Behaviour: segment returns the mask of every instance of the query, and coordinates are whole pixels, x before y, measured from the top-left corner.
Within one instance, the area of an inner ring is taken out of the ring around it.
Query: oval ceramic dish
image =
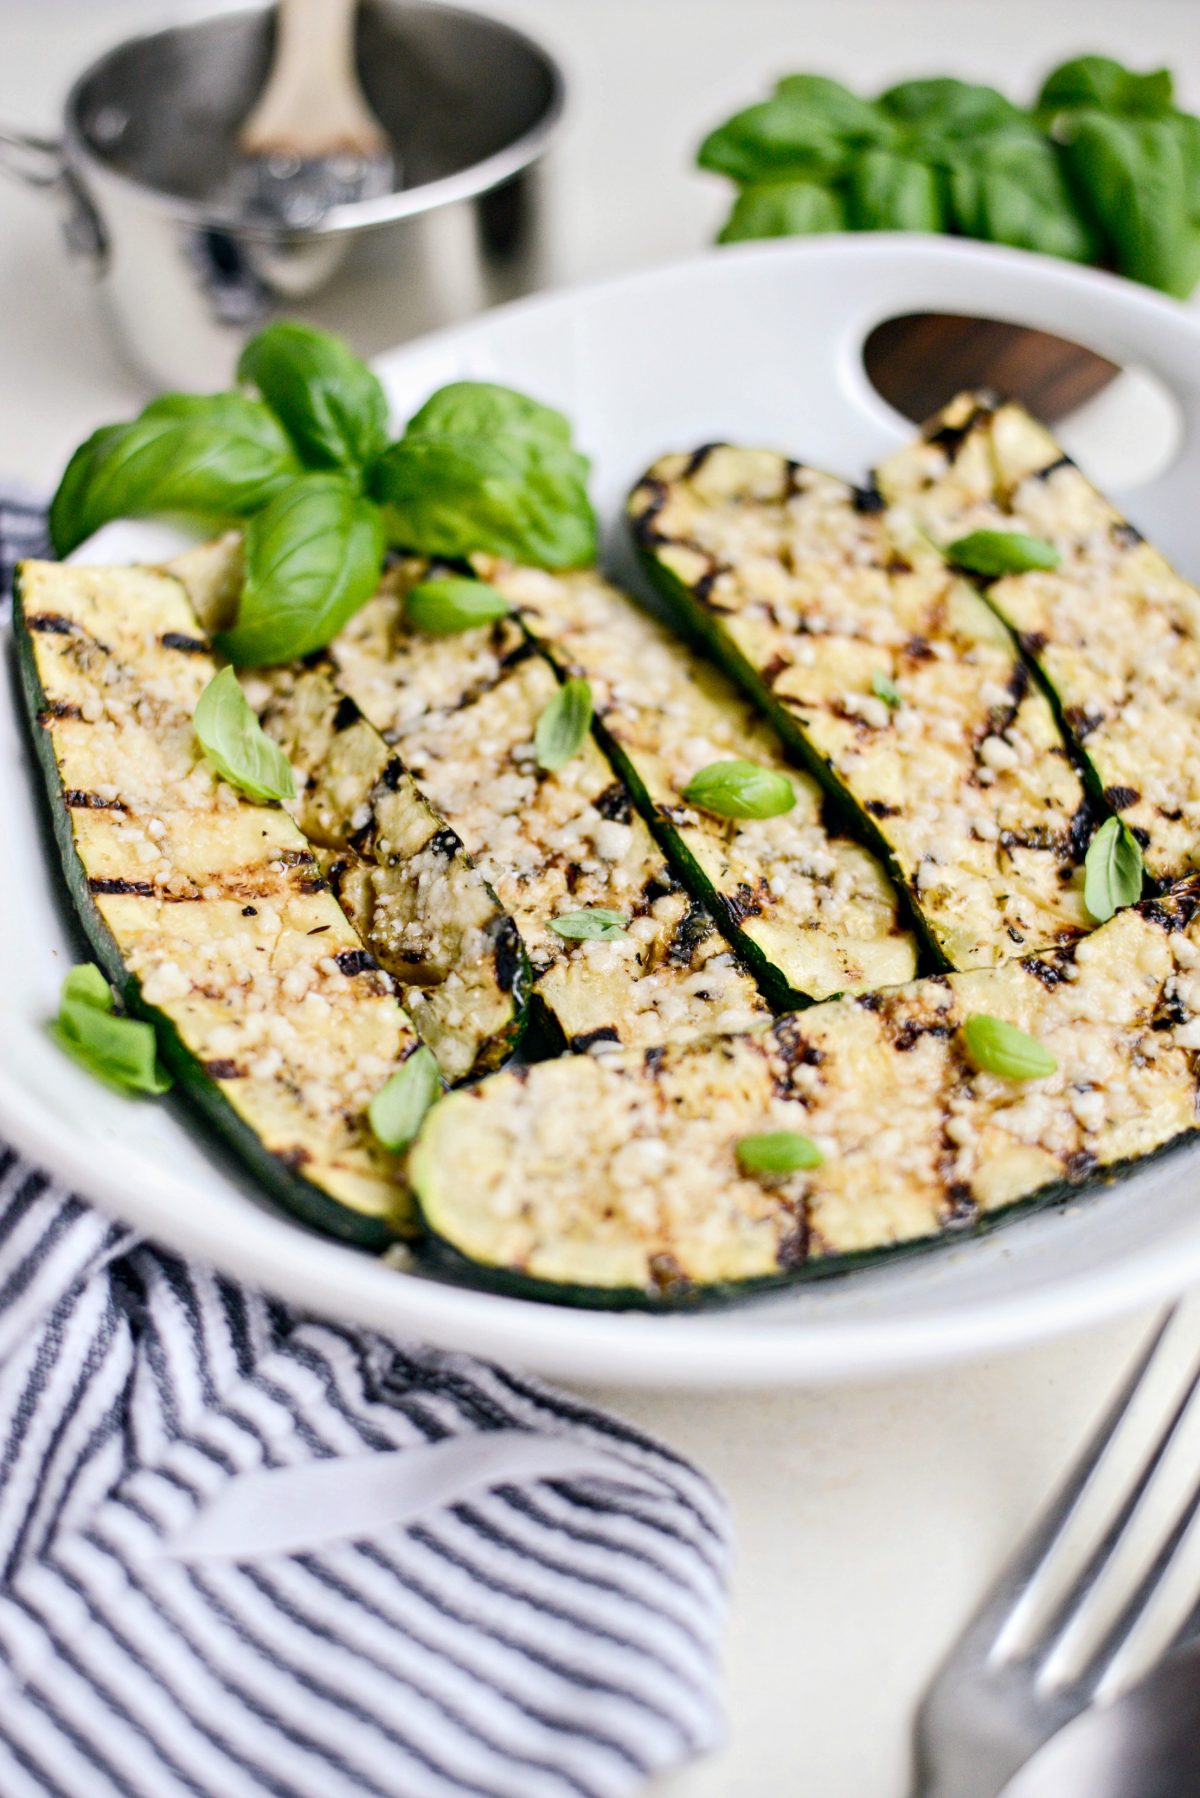
[[[662,1387],[816,1383],[873,1378],[1029,1342],[1166,1298],[1200,1277],[1200,1149],[1183,1150],[1061,1209],[1022,1219],[990,1235],[722,1311],[666,1316],[579,1311],[486,1294],[398,1271],[307,1231],[277,1213],[177,1103],[126,1103],[65,1061],[44,1033],[65,969],[80,952],[61,894],[21,720],[10,691],[0,706],[0,825],[6,856],[0,972],[6,1023],[0,1042],[0,1134],[58,1177],[156,1238],[308,1307],[573,1380]],[[508,308],[387,355],[378,366],[400,416],[443,382],[464,376],[509,382],[565,409],[595,464],[595,494],[608,525],[610,563],[628,573],[620,504],[631,481],[664,449],[723,437],[773,446],[853,476],[909,436],[911,428],[880,401],[862,373],[861,343],[881,319],[921,310],[981,314],[1054,331],[1125,364],[1142,364],[1172,389],[1184,414],[1184,447],[1170,469],[1131,501],[1135,521],[1193,579],[1200,569],[1200,322],[1176,303],[1113,278],[990,246],[878,235],[739,248]],[[83,548],[80,560],[156,559],[169,547],[158,527],[122,523]]]

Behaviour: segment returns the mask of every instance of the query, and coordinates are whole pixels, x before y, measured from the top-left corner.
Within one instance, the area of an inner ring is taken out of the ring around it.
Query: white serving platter
[[[273,1209],[180,1102],[123,1102],[64,1059],[45,1034],[65,969],[82,951],[67,909],[15,694],[11,654],[0,709],[0,837],[6,862],[0,909],[0,1134],[53,1174],[151,1236],[305,1307],[578,1381],[658,1387],[803,1384],[872,1379],[1007,1348],[1098,1322],[1171,1295],[1200,1278],[1200,1149],[1182,1150],[1118,1183],[985,1236],[726,1309],[667,1316],[578,1310],[495,1296],[406,1274],[313,1234]],[[1200,574],[1200,320],[1177,304],[1127,282],[1015,252],[931,238],[869,236],[741,247],[510,307],[390,353],[378,365],[400,419],[449,378],[491,378],[525,388],[566,410],[591,456],[612,566],[627,573],[619,513],[626,488],[659,452],[721,438],[766,444],[853,476],[911,433],[869,386],[860,347],[874,324],[899,313],[934,310],[982,315],[1044,328],[1149,371],[1173,392],[1182,413],[1182,446],[1171,467],[1129,499],[1134,520],[1193,578]],[[111,561],[157,559],[173,546],[160,527],[128,523],[108,527],[78,558]]]

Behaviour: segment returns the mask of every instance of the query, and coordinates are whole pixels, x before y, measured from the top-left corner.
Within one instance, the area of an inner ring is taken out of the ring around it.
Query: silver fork
[[[1089,1705],[1109,1702],[1130,1687],[1163,1653],[1200,1631],[1200,1572],[1188,1567],[1200,1505],[1200,1454],[1186,1440],[1197,1419],[1192,1402],[1200,1386],[1195,1308],[1190,1305],[1169,1313],[1154,1332],[1074,1468],[945,1660],[923,1700],[916,1722],[916,1798],[994,1798],[1035,1750]],[[1190,1371],[1174,1379],[1164,1417],[1098,1518],[1105,1475],[1113,1473],[1113,1445],[1126,1436],[1185,1343]],[[1164,1507],[1164,1494],[1182,1465],[1186,1478],[1184,1497]],[[1183,1616],[1162,1617],[1183,1598]]]

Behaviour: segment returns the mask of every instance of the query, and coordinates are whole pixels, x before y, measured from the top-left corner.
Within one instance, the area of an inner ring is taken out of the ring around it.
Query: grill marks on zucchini
[[[457,835],[511,917],[530,959],[537,994],[567,1044],[651,1044],[745,1026],[767,1013],[763,999],[712,921],[693,935],[686,962],[678,957],[678,932],[692,905],[593,740],[553,774],[537,767],[533,739],[537,720],[558,687],[552,670],[511,618],[449,637],[422,635],[404,623],[404,593],[428,571],[423,563],[399,564],[330,648],[338,682],[397,751],[432,805]],[[567,941],[549,927],[556,916],[600,906],[630,919],[625,935],[613,940]]]
[[[522,623],[548,651],[563,674],[583,676],[590,684],[605,749],[684,881],[701,894],[776,1002],[793,1004],[843,991],[903,982],[915,972],[914,940],[898,921],[895,894],[881,866],[866,849],[825,829],[820,787],[782,758],[778,738],[725,676],[694,654],[594,570],[558,575],[486,560],[480,571],[518,610]],[[680,795],[699,769],[728,758],[745,758],[790,780],[798,802],[784,814],[761,820],[720,819],[687,804]]]
[[[941,540],[979,528],[1023,531],[1052,541],[1062,557],[1057,569],[1004,576],[985,587],[992,606],[1014,630],[1054,698],[1098,792],[1143,842],[1147,869],[1158,879],[1172,879],[1194,865],[1200,830],[1200,596],[1086,479],[1046,429],[1018,406],[962,394],[931,423],[923,440],[888,460],[878,476],[894,500]],[[958,431],[948,448],[942,441],[947,426]]]
[[[162,1057],[219,1129],[282,1201],[329,1232],[379,1244],[412,1221],[397,1161],[377,1146],[367,1128],[366,1107],[375,1090],[418,1043],[384,975],[360,962],[363,946],[322,879],[308,844],[286,812],[247,801],[209,770],[191,727],[195,703],[216,669],[210,654],[165,644],[172,634],[195,639],[197,623],[178,580],[149,569],[92,570],[29,561],[20,571],[16,632],[35,743],[45,774],[67,882],[96,956],[131,1008],[157,1023]],[[48,615],[64,621],[52,631],[28,628]],[[104,804],[69,805],[80,794],[97,795]]]
[[[270,695],[260,707],[264,727],[283,747],[299,776],[300,796],[291,808],[356,930],[381,965],[398,983],[403,1003],[447,1080],[454,1081],[499,1065],[520,1039],[527,1016],[529,968],[514,924],[443,819],[429,806],[407,769],[324,666],[273,670],[264,683]]]
[[[1070,1192],[1095,1173],[1110,1174],[1196,1131],[1197,1051],[1200,1047],[1200,882],[1191,881],[1164,899],[1125,911],[1090,936],[1044,955],[816,1006],[751,1033],[641,1055],[625,1052],[595,1061],[549,1063],[451,1097],[429,1115],[409,1166],[426,1226],[471,1273],[537,1296],[580,1302],[661,1303],[834,1270],[850,1260],[989,1222],[1013,1205]],[[1020,1084],[976,1069],[959,1034],[966,1019],[983,1012],[1031,1035],[1057,1059],[1055,1073]],[[747,1174],[736,1158],[741,1138],[779,1129],[805,1135],[825,1157],[819,1167],[772,1179]]]
[[[1028,679],[1011,637],[971,585],[946,567],[908,521],[879,509],[848,484],[771,452],[717,446],[698,463],[681,454],[663,458],[636,489],[629,504],[634,529],[650,573],[688,631],[701,639],[767,712],[789,750],[804,757],[864,836],[886,854],[944,964],[961,968],[991,965],[1025,951],[1070,941],[1089,925],[1082,903],[1078,817],[1085,798],[1048,702]],[[897,689],[898,706],[879,696],[877,676]]]

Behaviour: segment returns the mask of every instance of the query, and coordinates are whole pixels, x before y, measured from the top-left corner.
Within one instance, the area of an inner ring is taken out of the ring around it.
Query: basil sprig
[[[535,753],[538,766],[549,772],[557,771],[576,755],[588,736],[593,714],[593,696],[588,680],[576,677],[567,680],[547,704],[537,722],[534,738]]]
[[[1119,909],[1137,902],[1141,898],[1144,865],[1142,849],[1129,827],[1120,818],[1112,817],[1104,822],[1092,838],[1085,857],[1084,904],[1090,915],[1099,923],[1107,922]]]
[[[629,919],[626,915],[609,908],[594,907],[560,915],[549,920],[549,928],[562,938],[570,940],[614,940],[625,936]]]
[[[170,1089],[173,1080],[158,1061],[155,1032],[150,1022],[115,1014],[112,990],[100,970],[91,963],[72,968],[64,979],[58,1014],[49,1031],[60,1047],[88,1071],[123,1094],[160,1094]]]
[[[563,416],[499,385],[458,383],[434,396],[411,420],[403,437],[386,450],[373,467],[372,491],[385,508],[392,540],[403,547],[436,556],[462,558],[480,552],[554,569],[581,566],[595,559],[596,521],[587,493],[588,460],[570,446],[568,425]]]
[[[387,446],[389,417],[386,396],[377,376],[338,338],[296,322],[282,321],[269,325],[246,344],[238,364],[238,380],[256,387],[285,427],[306,467],[333,470],[348,472],[356,483]]]
[[[220,646],[238,664],[257,665],[301,657],[327,644],[378,583],[388,538],[411,554],[463,559],[478,552],[554,569],[593,561],[597,528],[587,492],[588,462],[573,446],[566,416],[526,395],[493,383],[459,381],[436,392],[414,415],[402,437],[389,446],[386,397],[377,377],[339,339],[296,323],[274,323],[245,345],[238,376],[254,392],[160,396],[132,422],[102,427],[72,457],[51,506],[52,538],[59,554],[67,554],[102,524],[123,516],[181,515],[211,528],[246,519],[246,583],[239,614]],[[426,628],[466,629],[465,622]]]
[[[491,623],[510,614],[511,608],[505,596],[487,583],[467,577],[451,576],[420,581],[409,591],[405,603],[405,617],[412,628],[433,635],[450,635]]]
[[[797,802],[794,787],[786,776],[745,759],[736,758],[713,763],[700,770],[688,783],[681,794],[686,802],[719,817],[758,820],[770,818],[790,811]]]
[[[262,402],[234,393],[205,396],[176,394],[160,396],[129,424],[101,428],[74,453],[50,507],[50,531],[56,552],[62,557],[106,523],[118,518],[181,513],[212,523],[244,518],[282,491],[302,471],[289,439],[274,414]]]
[[[416,1137],[425,1116],[441,1095],[441,1083],[437,1062],[428,1047],[422,1045],[412,1052],[372,1098],[368,1107],[368,1120],[373,1134],[384,1147],[392,1151],[401,1151]]]
[[[823,1165],[825,1158],[818,1146],[805,1134],[781,1130],[748,1135],[740,1139],[735,1150],[737,1160],[745,1171],[756,1174],[773,1175],[786,1175],[793,1172],[814,1169]]]
[[[1055,1056],[1033,1037],[1006,1021],[986,1014],[976,1014],[969,1017],[962,1026],[962,1036],[969,1057],[979,1069],[1005,1078],[1021,1081],[1043,1078],[1055,1072],[1058,1065]]]
[[[378,583],[386,543],[379,508],[336,475],[312,473],[299,478],[247,523],[245,534],[245,580],[235,624],[217,639],[220,650],[235,664],[256,666],[298,658],[326,645],[373,592]]]
[[[1033,107],[1020,108],[992,87],[943,78],[908,81],[869,101],[829,78],[807,74],[785,77],[768,100],[741,110],[708,135],[698,149],[699,166],[733,179],[740,189],[720,240],[846,230],[938,230],[1108,267],[1183,298],[1200,280],[1200,120],[1176,108],[1170,72],[1135,73],[1109,58],[1084,55],[1050,72]]]
[[[199,697],[192,724],[205,755],[217,772],[251,800],[267,802],[293,798],[295,790],[292,768],[280,745],[267,736],[243,692],[232,667],[225,667],[207,685]]]
[[[1022,532],[980,529],[955,540],[943,548],[946,559],[956,567],[991,578],[1036,570],[1053,570],[1059,566],[1062,557],[1053,544]]]

